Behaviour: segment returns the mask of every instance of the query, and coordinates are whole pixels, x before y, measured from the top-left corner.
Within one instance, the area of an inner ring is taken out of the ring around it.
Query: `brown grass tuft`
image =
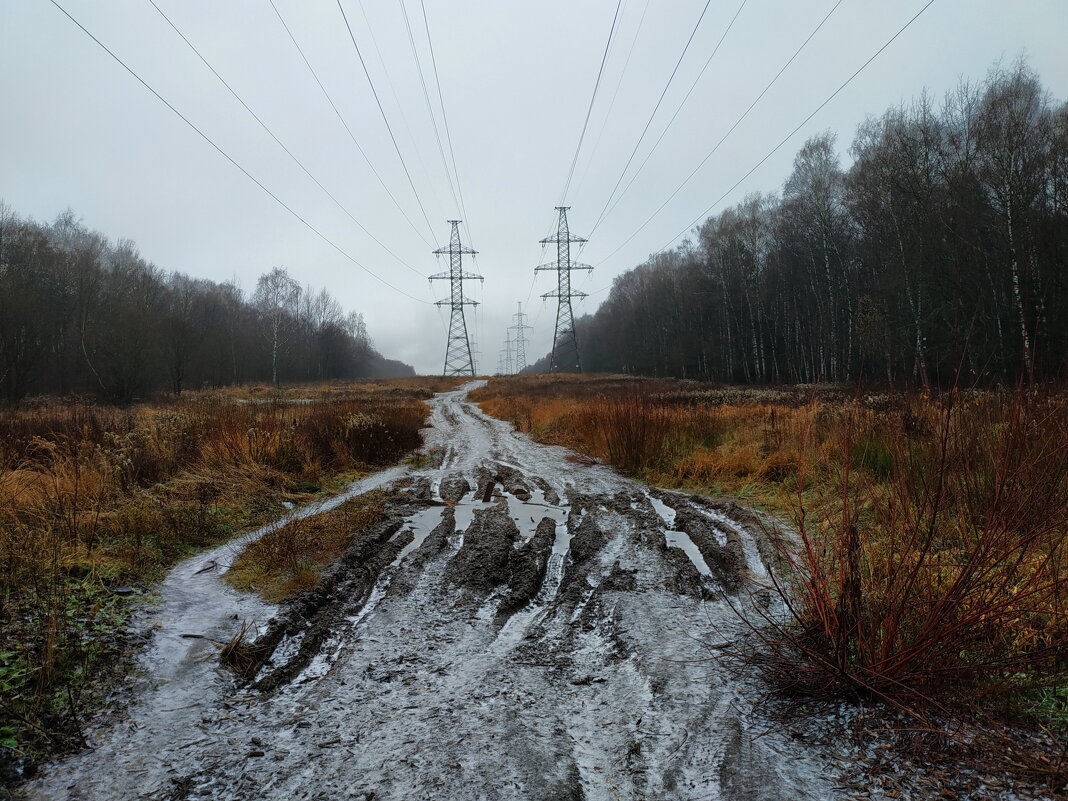
[[[795,520],[801,547],[783,551],[788,568],[779,590],[791,613],[789,621],[769,620],[762,655],[778,685],[792,695],[813,698],[874,698],[911,713],[925,726],[936,713],[996,714],[1062,728],[1068,710],[1068,451],[1068,401],[1064,392],[949,392],[936,396],[862,395],[835,387],[729,388],[613,376],[526,376],[495,379],[476,394],[486,412],[510,419],[539,439],[576,448],[657,484],[713,493],[731,493]]]
[[[294,520],[269,532],[244,549],[224,578],[236,588],[254,591],[270,602],[277,602],[296,593],[317,586],[321,571],[348,548],[361,533],[379,524],[384,518],[388,495],[382,491],[373,491],[348,500],[336,508],[307,518]]]
[[[428,410],[423,401],[437,391],[454,387],[455,379],[420,378],[289,387],[281,391],[234,387],[124,408],[45,400],[0,410],[0,591],[0,739],[16,738],[20,748],[32,749],[73,740],[53,730],[70,690],[120,661],[122,644],[113,634],[121,630],[134,603],[113,593],[117,585],[146,583],[191,550],[221,542],[244,529],[276,519],[284,512],[282,502],[304,503],[349,475],[394,462],[419,445]],[[313,551],[309,570],[291,558],[285,593],[315,585],[315,560],[327,557]],[[273,571],[282,555],[266,562]],[[324,541],[322,553],[337,545]]]
[[[242,621],[241,625],[230,641],[223,646],[220,652],[220,662],[241,678],[251,680],[262,662],[261,655],[254,643],[248,636],[253,626],[247,621]]]

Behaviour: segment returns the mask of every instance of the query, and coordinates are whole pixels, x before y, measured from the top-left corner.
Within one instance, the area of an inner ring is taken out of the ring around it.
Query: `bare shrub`
[[[813,497],[797,491],[796,523],[801,548],[787,554],[793,567],[779,594],[791,612],[789,623],[770,621],[763,658],[777,684],[793,696],[874,698],[906,711],[919,721],[957,709],[1024,712],[1028,695],[1038,688],[1058,688],[1066,682],[1064,655],[1068,640],[1065,545],[1068,528],[1068,424],[1063,398],[1023,393],[992,395],[965,402],[952,391],[934,403],[912,398],[897,414],[879,446],[887,450],[873,469],[863,451],[872,445],[852,419],[840,433],[841,456],[834,482]],[[918,436],[915,420],[927,421]]]
[[[61,748],[79,744],[73,711],[57,716],[55,709],[73,710],[87,678],[113,669],[122,656],[119,641],[112,635],[122,628],[134,604],[114,588],[156,579],[168,565],[194,549],[218,543],[242,529],[275,519],[284,512],[282,501],[300,502],[339,476],[394,462],[418,445],[428,410],[423,399],[458,382],[450,379],[407,379],[398,381],[341,382],[319,387],[291,387],[275,394],[238,387],[211,393],[185,393],[181,399],[119,408],[86,403],[46,401],[0,410],[0,673],[0,729],[11,728],[23,748]],[[307,527],[300,531],[284,529],[265,562],[264,570],[277,570],[283,595],[315,585],[322,562],[345,543],[341,532],[315,534]]]

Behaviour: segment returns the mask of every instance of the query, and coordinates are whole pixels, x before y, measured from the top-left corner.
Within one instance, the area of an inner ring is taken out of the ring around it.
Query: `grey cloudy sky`
[[[362,311],[381,351],[429,373],[441,370],[445,319],[435,307],[398,294],[355,266],[301,224],[185,125],[46,0],[0,0],[0,197],[22,214],[46,221],[70,205],[90,228],[136,241],[144,256],[163,268],[219,280],[237,279],[247,291],[270,266],[283,265],[302,283],[328,287],[347,308]],[[483,369],[493,370],[517,301],[525,301],[535,326],[528,352],[532,360],[550,348],[555,308],[537,297],[554,286],[550,274],[532,274],[567,177],[617,4],[615,0],[425,0],[470,233],[480,254],[474,266],[486,279],[474,321]],[[376,237],[422,275],[446,269],[429,251],[448,240],[447,218],[461,216],[452,198],[400,8],[406,5],[432,103],[438,100],[419,0],[341,0],[432,227],[428,230],[348,36],[336,0],[274,0],[368,157],[419,234],[393,205],[322,95],[267,0],[156,0],[157,4],[318,180]],[[737,19],[646,167],[595,231],[581,258],[599,266],[580,288],[593,293],[667,243],[742,176],[926,4],[926,0],[842,0],[809,45],[697,175],[638,235],[608,259],[700,162],[838,0],[746,0],[712,0],[623,186],[667,125],[737,11]],[[724,200],[726,205],[755,190],[778,190],[804,137],[828,128],[837,131],[844,158],[858,122],[928,90],[938,99],[963,77],[981,79],[996,60],[1026,56],[1056,100],[1068,99],[1068,0],[939,0],[793,138]],[[429,302],[447,294],[392,257],[361,230],[285,155],[173,31],[148,0],[59,0],[66,9],[265,186],[362,264],[413,297]],[[567,199],[573,232],[589,233],[627,160],[703,8],[706,0],[622,0],[617,28]],[[591,312],[607,294],[601,290],[575,308]]]

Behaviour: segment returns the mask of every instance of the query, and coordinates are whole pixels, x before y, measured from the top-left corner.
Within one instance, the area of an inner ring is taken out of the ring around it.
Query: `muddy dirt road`
[[[363,537],[322,582],[297,605],[277,610],[227,589],[219,579],[236,545],[201,555],[178,567],[161,588],[160,626],[143,659],[148,676],[122,722],[95,733],[93,749],[53,766],[27,788],[39,799],[362,799],[415,801],[419,799],[745,799],[820,799],[834,797],[817,763],[749,715],[748,690],[711,656],[742,630],[729,604],[745,607],[765,597],[753,591],[770,553],[743,510],[650,491],[604,467],[567,460],[568,451],[535,444],[505,423],[486,417],[465,399],[467,388],[435,397],[427,446],[437,457],[423,469],[396,468],[360,482],[350,493],[393,484],[408,488],[391,523]],[[245,687],[218,667],[216,641],[228,640],[242,619],[257,619],[265,663]]]

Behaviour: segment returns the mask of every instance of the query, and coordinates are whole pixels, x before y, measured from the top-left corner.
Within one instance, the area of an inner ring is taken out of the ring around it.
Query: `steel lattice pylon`
[[[525,345],[528,341],[524,333],[525,330],[532,330],[532,327],[523,323],[526,317],[522,310],[522,302],[518,302],[518,313],[512,316],[516,321],[515,325],[509,327],[510,332],[512,330],[516,331],[516,339],[514,340],[515,350],[515,373],[521,373],[526,367]]]
[[[506,333],[506,347],[500,351],[498,367],[498,373],[504,375],[509,375],[513,374],[513,351],[512,349],[513,343],[510,337],[510,333]]]
[[[559,215],[556,235],[542,240],[542,244],[557,243],[557,259],[555,264],[538,265],[534,271],[557,271],[558,289],[541,295],[544,300],[553,297],[558,298],[558,305],[553,347],[550,362],[550,372],[582,372],[571,299],[577,297],[586,297],[586,293],[572,290],[570,272],[574,270],[593,270],[589,265],[570,262],[570,244],[587,242],[583,237],[570,236],[566,213],[569,207],[556,207]]]
[[[474,361],[464,314],[464,305],[476,306],[478,302],[464,299],[463,284],[464,280],[484,280],[483,276],[472,273],[465,273],[462,269],[462,254],[473,254],[478,252],[461,244],[459,230],[459,220],[449,220],[451,227],[451,236],[449,246],[432,251],[437,255],[448,255],[450,260],[449,271],[430,276],[430,280],[450,280],[450,297],[436,302],[437,306],[449,306],[451,310],[447,346],[443,372],[443,376],[475,376]]]

